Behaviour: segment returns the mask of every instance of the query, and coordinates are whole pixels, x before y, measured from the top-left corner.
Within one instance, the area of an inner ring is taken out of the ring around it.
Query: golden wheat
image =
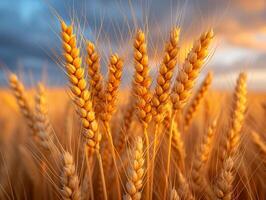
[[[52,126],[49,120],[47,106],[47,101],[45,93],[45,89],[43,85],[44,84],[39,83],[37,89],[37,93],[35,99],[36,104],[35,107],[35,121],[36,125],[37,135],[40,141],[40,145],[46,150],[51,152],[53,147],[53,132]]]
[[[145,159],[144,161],[143,150],[143,142],[141,138],[139,136],[136,140],[134,149],[132,153],[132,160],[127,172],[128,176],[128,180],[126,184],[126,194],[124,195],[124,199],[129,200],[129,199],[136,200],[140,200],[141,198],[141,191],[143,184],[143,177],[145,172],[144,165]]]
[[[18,104],[22,112],[22,113],[26,120],[27,124],[30,129],[31,132],[34,136],[36,134],[36,130],[35,126],[34,115],[32,109],[31,109],[27,99],[26,96],[25,89],[23,83],[20,82],[15,74],[10,74],[9,77],[9,84],[16,98]]]
[[[205,96],[207,92],[212,81],[212,73],[209,72],[206,76],[196,93],[185,113],[184,118],[184,123],[185,129],[189,129],[188,128],[192,120],[198,109],[201,102]]]
[[[66,152],[65,152],[62,157],[63,163],[61,179],[62,189],[61,194],[62,192],[62,198],[66,200],[80,200],[81,198],[80,194],[79,181],[78,177],[76,173],[75,165],[73,159],[73,158],[70,153]]]
[[[70,86],[72,92],[74,96],[74,101],[79,109],[78,112],[82,121],[82,124],[85,130],[83,134],[86,140],[86,143],[90,151],[94,152],[94,151],[99,149],[99,144],[101,140],[101,135],[98,129],[98,123],[95,117],[95,113],[94,112],[90,93],[87,88],[87,84],[84,75],[84,70],[81,66],[81,62],[80,51],[76,43],[76,37],[73,33],[73,29],[72,25],[68,26],[64,23],[66,22],[61,21],[62,36],[62,40],[64,52],[65,60],[65,65],[69,79],[71,85]]]
[[[102,109],[104,101],[104,95],[103,90],[104,88],[103,83],[103,79],[102,75],[100,71],[100,57],[98,53],[95,49],[95,45],[90,41],[88,41],[87,44],[87,59],[86,59],[88,67],[88,74],[90,78],[89,81],[90,89],[93,101],[94,109],[94,110],[97,116],[99,114],[102,112]]]

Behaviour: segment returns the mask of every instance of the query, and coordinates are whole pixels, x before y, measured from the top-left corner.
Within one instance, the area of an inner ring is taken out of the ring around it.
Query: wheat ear
[[[213,76],[211,72],[209,72],[206,76],[196,93],[191,102],[185,113],[184,117],[185,123],[184,121],[185,130],[187,130],[191,122],[199,107],[207,92],[211,84]]]
[[[26,97],[25,89],[23,83],[19,81],[18,77],[14,74],[10,74],[9,77],[9,84],[13,92],[18,104],[21,111],[23,115],[26,120],[27,124],[30,129],[31,133],[34,135],[36,134],[36,130],[34,116],[33,112],[30,107],[28,101]]]
[[[65,152],[62,157],[63,163],[61,180],[62,188],[61,194],[62,192],[62,198],[66,200],[80,200],[81,198],[79,182],[79,179],[76,173],[75,165],[71,154],[67,152]]]
[[[148,123],[150,122],[152,117],[151,110],[151,94],[150,92],[151,78],[149,75],[148,59],[147,50],[147,45],[144,33],[140,30],[139,30],[136,35],[136,36],[134,44],[134,60],[135,70],[134,81],[135,87],[134,91],[136,98],[136,102],[137,114],[138,118],[143,125],[143,126],[147,127]]]
[[[113,139],[110,128],[110,121],[112,117],[112,115],[115,111],[116,110],[117,102],[118,89],[120,85],[121,81],[122,72],[123,66],[123,60],[116,54],[114,54],[110,56],[109,64],[109,68],[108,79],[106,85],[105,91],[104,110],[101,116],[101,121],[102,119],[105,128],[111,151],[111,153],[116,172],[115,175],[117,187],[117,192],[118,198],[121,198],[120,182],[119,177],[119,172],[116,160],[115,146],[114,145]]]
[[[170,193],[170,200],[180,200],[180,198],[176,190],[176,189],[173,188]]]
[[[186,59],[181,69],[178,74],[173,88],[171,92],[172,111],[170,127],[169,134],[169,140],[167,156],[166,171],[166,175],[165,177],[166,183],[164,191],[164,197],[165,199],[168,186],[168,178],[170,171],[171,150],[172,134],[172,126],[176,113],[180,114],[181,110],[185,105],[190,95],[192,87],[193,87],[196,79],[199,73],[204,61],[208,54],[208,48],[211,41],[213,37],[213,31],[211,30],[202,34],[199,39],[194,42],[193,47]]]
[[[240,73],[235,87],[233,103],[231,116],[230,129],[227,134],[223,139],[221,145],[220,159],[222,163],[227,157],[235,158],[234,157],[238,149],[241,134],[240,133],[244,122],[244,118],[247,105],[247,83],[246,85],[247,79],[247,75],[244,73]]]
[[[166,45],[163,60],[159,70],[159,73],[156,81],[156,85],[152,100],[152,104],[153,106],[152,111],[154,118],[154,120],[158,123],[159,123],[163,120],[163,116],[165,111],[165,108],[169,98],[170,89],[171,85],[171,80],[173,76],[173,72],[175,67],[177,63],[177,57],[179,52],[179,48],[178,44],[179,40],[180,29],[176,27],[171,31],[170,36],[169,42]]]
[[[51,152],[53,147],[53,133],[52,126],[49,119],[48,114],[47,106],[47,102],[44,85],[40,83],[39,83],[37,88],[37,92],[35,98],[35,118],[37,133],[37,135],[40,141],[40,144],[44,150]]]
[[[101,134],[99,133],[98,126],[93,109],[93,105],[91,99],[91,95],[87,88],[87,85],[84,74],[84,70],[81,66],[82,60],[81,62],[80,51],[76,43],[76,37],[73,33],[73,29],[72,25],[68,26],[61,20],[61,27],[62,31],[61,35],[65,59],[65,65],[70,82],[70,86],[72,93],[74,97],[74,101],[78,108],[78,112],[82,122],[83,127],[85,130],[83,133],[89,151],[94,152],[95,150],[99,151],[99,144],[101,140]]]
[[[209,199],[213,199],[214,195],[211,189],[208,184],[206,179],[203,175],[206,163],[208,161],[211,150],[211,146],[213,142],[214,135],[217,124],[217,120],[214,120],[210,127],[209,127],[207,132],[203,137],[202,141],[196,151],[194,161],[193,159],[191,178],[192,176],[193,185],[196,191],[204,191],[205,193],[209,198]]]
[[[129,132],[131,123],[132,123],[135,109],[134,103],[134,99],[133,96],[131,96],[128,102],[123,115],[122,120],[121,127],[116,138],[115,144],[116,144],[115,146],[118,153],[122,153],[124,149],[125,145],[127,141],[130,136],[127,133]]]
[[[252,131],[251,134],[253,143],[255,144],[256,148],[259,152],[261,156],[264,163],[266,164],[266,145],[265,141],[261,138],[259,134],[254,131]]]
[[[95,113],[98,115],[100,115],[102,111],[104,101],[103,84],[103,78],[100,69],[100,57],[98,53],[95,49],[95,45],[90,41],[88,41],[87,44],[87,60],[86,58],[88,69],[88,74],[90,78],[89,83],[89,85],[93,101],[94,109]]]
[[[232,171],[233,165],[234,164],[232,159],[230,158],[232,157],[229,157],[224,161],[223,166],[221,172],[217,180],[216,184],[214,188],[214,192],[217,200],[231,200],[232,198],[232,185],[234,178]]]
[[[194,197],[191,191],[188,183],[186,179],[180,169],[177,169],[178,182],[178,186],[177,190],[179,195],[181,199],[188,200],[194,200]]]
[[[70,88],[74,97],[74,101],[78,109],[78,113],[80,117],[82,124],[83,129],[83,134],[85,141],[86,145],[84,147],[86,159],[88,170],[91,170],[89,166],[90,166],[89,158],[95,151],[97,156],[99,163],[101,163],[101,156],[97,155],[99,154],[100,143],[102,136],[99,131],[98,122],[97,122],[91,98],[91,94],[87,88],[87,83],[84,74],[84,70],[81,66],[82,62],[80,55],[80,51],[76,43],[76,37],[73,33],[73,29],[72,25],[67,26],[64,21],[61,21],[61,32],[62,42],[65,60],[65,66],[70,83]],[[104,185],[105,183],[103,169],[100,170],[103,183]],[[107,192],[104,190],[105,198],[107,198]],[[88,175],[91,175],[90,171]],[[92,183],[89,184],[92,185]],[[92,197],[93,200],[93,194]]]
[[[109,63],[109,68],[108,79],[106,85],[105,91],[104,108],[104,112],[102,115],[102,120],[106,126],[110,121],[112,116],[112,115],[115,111],[116,110],[117,102],[118,89],[120,85],[121,81],[122,72],[123,66],[123,60],[116,54],[114,54],[110,56]]]
[[[149,195],[150,191],[149,187],[150,185],[150,166],[149,147],[150,143],[149,138],[147,131],[148,124],[151,120],[152,116],[151,109],[151,91],[150,93],[151,78],[149,75],[148,57],[147,50],[147,44],[144,33],[140,29],[136,35],[134,43],[134,63],[135,67],[134,82],[134,93],[136,97],[136,105],[135,103],[138,118],[141,123],[143,127],[147,152],[146,157],[147,155],[147,180],[146,191],[147,199],[149,199]]]
[[[191,50],[183,64],[182,68],[179,72],[176,78],[176,81],[172,90],[171,97],[172,102],[174,111],[175,110],[181,110],[185,105],[190,95],[192,89],[195,83],[195,81],[203,65],[204,61],[208,54],[208,48],[213,38],[213,31],[211,30],[202,34],[199,39],[194,42],[192,50]]]
[[[126,184],[126,193],[123,197],[124,200],[140,200],[142,195],[141,192],[143,185],[143,179],[145,170],[144,167],[144,162],[145,162],[143,154],[143,142],[141,138],[142,137],[137,137],[134,150],[133,149],[132,156],[132,162],[127,171],[128,176],[128,180]]]

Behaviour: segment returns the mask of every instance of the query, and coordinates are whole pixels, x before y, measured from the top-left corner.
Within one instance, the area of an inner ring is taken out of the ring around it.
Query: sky
[[[191,47],[192,43],[199,35],[203,31],[213,28],[215,33],[215,40],[211,48],[210,54],[204,67],[201,79],[208,70],[214,71],[214,87],[225,88],[233,86],[237,75],[240,71],[248,71],[249,89],[266,90],[266,0],[143,0],[0,0],[0,86],[6,85],[6,73],[11,72],[18,73],[28,85],[32,85],[41,80],[50,86],[64,85],[67,81],[63,68],[61,56],[60,25],[58,20],[59,16],[68,23],[74,22],[76,28],[75,31],[80,39],[79,44],[84,49],[84,39],[94,41],[101,55],[101,65],[103,73],[107,73],[107,61],[110,54],[116,52],[125,59],[125,67],[123,81],[124,86],[129,86],[133,68],[132,51],[133,37],[136,30],[140,28],[144,30],[148,38],[149,60],[152,75],[156,76],[163,52],[164,44],[168,37],[172,26],[180,26],[181,30],[180,42],[181,50],[179,65],[181,64],[185,54]]]

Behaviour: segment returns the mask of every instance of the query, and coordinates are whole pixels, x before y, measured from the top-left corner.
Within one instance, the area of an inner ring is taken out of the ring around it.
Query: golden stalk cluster
[[[123,90],[119,91],[125,59],[114,53],[110,55],[108,62],[106,80],[100,69],[100,54],[92,41],[85,42],[86,52],[83,53],[83,42],[78,42],[74,25],[67,25],[61,19],[61,36],[63,51],[64,67],[69,82],[70,96],[78,115],[68,112],[66,118],[73,118],[71,129],[66,131],[67,135],[57,131],[67,126],[68,120],[61,124],[57,121],[52,124],[53,120],[63,119],[60,113],[50,121],[48,111],[48,99],[43,84],[38,85],[35,100],[35,109],[32,109],[27,97],[25,87],[13,73],[9,78],[9,83],[22,113],[37,145],[41,147],[38,153],[31,149],[32,156],[21,158],[27,152],[23,146],[26,139],[22,141],[20,139],[11,141],[17,146],[12,154],[22,165],[22,169],[12,170],[18,163],[14,161],[8,163],[8,174],[10,178],[0,180],[0,199],[11,199],[15,191],[16,198],[37,199],[44,194],[43,199],[92,200],[102,199],[135,200],[169,199],[173,200],[214,199],[228,200],[239,199],[263,199],[266,195],[264,181],[265,177],[266,145],[263,135],[257,133],[251,123],[245,123],[245,116],[253,117],[247,109],[247,75],[243,72],[239,74],[234,93],[233,102],[230,115],[221,115],[214,119],[210,113],[214,102],[206,95],[212,83],[213,74],[209,72],[191,98],[197,80],[208,56],[214,35],[212,30],[202,33],[194,43],[193,47],[177,71],[176,78],[172,81],[178,61],[180,28],[174,27],[164,49],[154,88],[152,84],[151,67],[148,61],[148,39],[144,32],[138,28],[133,39],[133,48],[134,74],[128,98]],[[245,126],[252,128],[251,133],[244,137],[247,131],[242,131]],[[129,100],[124,105],[118,103],[119,98]],[[245,141],[251,139],[253,146],[246,147]],[[4,178],[3,171],[2,162],[0,162],[0,175]],[[22,188],[18,187],[17,180],[26,184]],[[46,160],[45,150],[53,153]],[[225,102],[216,96],[219,105]],[[229,127],[221,128],[228,120]],[[206,121],[207,117],[213,122],[209,125]],[[201,103],[208,100],[207,106]],[[11,146],[8,142],[4,149]],[[202,113],[200,106],[205,106]],[[78,133],[82,133],[81,141]],[[67,107],[73,106],[67,102]],[[240,163],[244,168],[239,169]],[[197,137],[199,141],[196,145]]]

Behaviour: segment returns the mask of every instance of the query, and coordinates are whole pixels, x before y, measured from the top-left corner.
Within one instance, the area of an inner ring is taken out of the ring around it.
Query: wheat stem
[[[98,160],[100,171],[102,184],[103,188],[104,198],[106,200],[108,199],[107,193],[106,186],[105,178],[103,168],[102,159],[100,154],[98,150],[96,153],[96,155]]]
[[[118,199],[121,199],[120,180],[119,179],[119,171],[116,160],[116,155],[114,146],[113,141],[113,140],[110,129],[110,125],[107,123],[104,124],[104,125],[106,132],[110,147],[112,157],[115,168],[115,176],[117,191]]]
[[[176,111],[172,111],[171,115],[169,131],[168,146],[168,148],[166,158],[167,158],[166,165],[165,183],[165,185],[163,195],[163,199],[167,199],[166,198],[168,187],[168,180],[170,172],[170,168],[171,154],[172,141],[173,129],[174,118],[176,114]]]
[[[152,199],[153,193],[154,176],[155,163],[156,157],[156,152],[158,145],[158,135],[159,125],[157,122],[155,125],[154,137],[153,146],[152,156],[151,167],[151,176],[150,180],[151,182],[150,191],[151,189],[150,195],[150,199]]]

